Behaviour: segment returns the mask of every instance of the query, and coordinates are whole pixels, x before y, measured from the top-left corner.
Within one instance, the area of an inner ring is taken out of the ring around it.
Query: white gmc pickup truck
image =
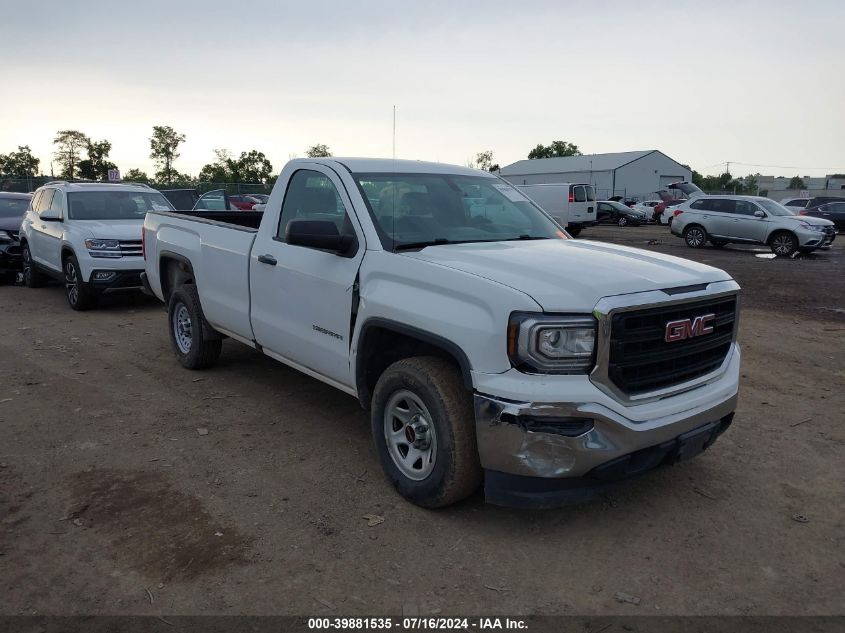
[[[148,212],[144,225],[145,287],[168,305],[168,325],[174,353],[189,370],[212,366],[220,354],[222,338],[229,337],[354,396],[370,411],[375,449],[387,477],[407,500],[428,507],[444,506],[472,494],[482,483],[489,502],[520,507],[551,507],[589,496],[609,483],[693,457],[709,447],[731,423],[737,398],[740,355],[736,342],[739,286],[726,272],[686,260],[608,244],[570,239],[550,217],[510,184],[486,172],[440,164],[395,160],[323,158],[291,160],[281,173],[264,212]]]

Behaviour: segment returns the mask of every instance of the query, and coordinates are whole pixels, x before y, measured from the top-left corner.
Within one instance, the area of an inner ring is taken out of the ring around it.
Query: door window
[[[753,216],[758,209],[758,207],[752,203],[747,201],[741,200],[737,200],[735,203],[735,213],[738,215],[749,216]]]
[[[56,189],[51,203],[50,208],[58,212],[61,218],[64,214],[63,196],[61,191],[57,190]]]
[[[44,211],[50,208],[50,207],[55,190],[53,189],[47,189],[43,191],[43,192],[38,202],[38,207],[34,210],[40,215]]]
[[[574,186],[574,202],[586,202],[587,198],[584,186]]]
[[[594,189],[592,186],[586,186],[585,189],[587,201],[592,202],[596,200]]]
[[[713,198],[708,201],[708,206],[710,211],[731,214],[735,213],[735,201],[728,199],[723,199]]]
[[[287,189],[281,211],[276,237],[284,242],[288,224],[293,220],[329,220],[335,224],[340,235],[355,236],[351,222],[335,186],[327,175],[311,170],[299,170],[293,174]]]

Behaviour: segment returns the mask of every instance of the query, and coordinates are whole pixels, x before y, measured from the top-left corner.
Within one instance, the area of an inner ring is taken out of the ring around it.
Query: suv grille
[[[635,395],[681,384],[712,372],[720,366],[730,350],[733,340],[736,317],[737,299],[733,296],[621,313],[612,316],[608,376],[615,385],[628,395]],[[664,337],[667,322],[692,318],[711,313],[716,316],[709,324],[714,328],[711,333],[674,342],[665,342]]]
[[[119,245],[120,245],[121,255],[125,257],[131,257],[133,256],[142,257],[142,246],[141,240],[120,240]]]

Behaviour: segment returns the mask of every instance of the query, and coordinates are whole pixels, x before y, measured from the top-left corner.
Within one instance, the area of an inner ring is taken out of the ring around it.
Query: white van
[[[596,224],[596,198],[593,186],[585,183],[555,183],[545,184],[517,185],[517,188],[530,198],[551,216],[573,236],[577,236],[582,228]]]

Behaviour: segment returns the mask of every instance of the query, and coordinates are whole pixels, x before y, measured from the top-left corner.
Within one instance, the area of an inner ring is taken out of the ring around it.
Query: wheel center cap
[[[431,441],[429,431],[429,427],[425,420],[416,415],[409,424],[405,428],[405,435],[409,444],[420,450],[427,450],[430,446]]]

